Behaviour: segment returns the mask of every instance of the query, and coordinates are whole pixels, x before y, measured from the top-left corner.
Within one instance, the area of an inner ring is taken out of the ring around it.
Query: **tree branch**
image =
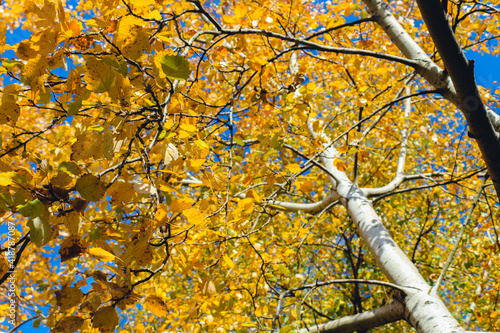
[[[435,284],[431,289],[431,293],[437,294],[437,292],[455,255],[460,243],[463,236],[472,216],[472,214],[478,202],[485,184],[488,177],[487,178],[487,174],[483,179],[482,183],[476,194],[472,204],[470,208],[466,218],[461,227],[460,233],[458,235],[453,248],[449,255],[445,264]]]
[[[404,312],[403,305],[397,301],[377,309],[368,311],[354,315],[345,317],[312,327],[298,330],[297,333],[312,333],[316,332],[327,333],[345,333],[370,329],[401,320]]]
[[[499,135],[495,130],[494,125],[491,120],[496,120],[494,112],[488,110],[482,101],[474,76],[474,61],[466,58],[447,20],[439,0],[417,0],[418,5],[425,23],[447,70],[455,88],[458,101],[455,103],[463,113],[467,121],[469,128],[469,136],[475,139],[478,145],[497,193],[497,196],[500,200],[500,142]]]
[[[389,183],[379,188],[369,189],[362,189],[366,196],[381,194],[389,192],[395,189],[405,180],[404,173],[405,164],[407,152],[408,144],[409,133],[408,129],[409,125],[409,121],[408,121],[411,110],[411,98],[407,98],[405,103],[404,116],[406,123],[407,128],[402,130],[401,148],[400,153],[398,160],[396,174],[394,179]],[[410,95],[410,89],[408,85],[406,87],[406,95]]]

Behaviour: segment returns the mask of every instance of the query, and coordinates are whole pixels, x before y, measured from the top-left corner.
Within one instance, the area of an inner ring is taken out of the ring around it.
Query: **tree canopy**
[[[0,304],[3,331],[22,330],[31,325],[57,332],[362,332],[379,326],[376,332],[459,332],[467,330],[499,330],[500,258],[498,194],[500,190],[499,90],[486,89],[475,82],[474,62],[464,56],[463,50],[499,55],[500,1],[379,1],[242,0],[238,1],[116,0],[85,1],[5,0],[0,11],[1,94],[0,113],[0,204],[2,240],[0,251],[0,279],[2,291],[10,299]],[[27,38],[9,45],[6,37],[27,29]],[[15,315],[9,318],[10,304],[15,304]]]

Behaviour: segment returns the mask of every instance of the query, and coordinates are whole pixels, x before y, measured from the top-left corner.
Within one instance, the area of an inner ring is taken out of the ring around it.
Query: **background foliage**
[[[238,332],[303,327],[378,307],[393,299],[392,289],[368,284],[327,282],[336,279],[385,280],[341,204],[333,204],[317,212],[287,211],[279,201],[306,203],[318,202],[330,194],[329,177],[313,162],[323,150],[322,139],[312,138],[307,123],[316,131],[323,131],[341,154],[334,164],[364,188],[378,188],[393,180],[407,130],[406,180],[399,188],[372,198],[392,236],[431,285],[436,280],[486,171],[460,113],[408,65],[362,4],[345,1],[223,1],[219,3],[168,0],[86,1],[73,5],[48,0],[19,2],[7,0],[1,9],[0,52],[16,55],[2,58],[0,201],[3,223],[15,223],[18,257],[17,267],[18,323],[30,318],[56,332],[92,331],[149,332],[176,331]],[[499,281],[498,207],[493,189],[486,186],[441,292],[447,305],[457,319],[465,321],[474,302],[471,327],[499,331],[498,313]],[[449,18],[460,44],[467,49],[497,55],[498,19],[499,2],[449,2]],[[438,65],[440,61],[413,1],[396,1],[388,5],[405,29]],[[5,34],[18,26],[31,32],[29,38],[14,45],[5,44]],[[481,94],[491,108],[498,108],[498,92],[481,88]],[[387,333],[412,330],[402,321],[379,329]],[[1,276],[9,269],[5,255],[0,260]],[[406,117],[403,108],[410,94],[412,110]],[[313,288],[303,286],[323,282]]]

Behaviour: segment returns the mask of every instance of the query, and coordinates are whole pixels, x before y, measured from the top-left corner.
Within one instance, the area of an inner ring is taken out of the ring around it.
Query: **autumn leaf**
[[[302,170],[301,169],[300,165],[299,165],[295,163],[291,164],[290,164],[285,167],[291,172],[294,173],[298,173]]]
[[[191,208],[184,210],[182,213],[187,219],[189,223],[197,225],[203,223],[203,222],[205,218],[205,214],[195,208]]]
[[[166,205],[162,204],[159,204],[161,205],[158,205],[157,210],[155,213],[155,220],[156,220],[158,225],[163,225],[170,220],[168,215],[169,209]]]
[[[115,81],[117,74],[112,67],[104,63],[104,61],[100,60],[96,57],[91,56],[85,58],[86,62],[86,70],[85,74],[84,79],[87,84],[87,88],[92,91],[96,93],[101,93],[109,91],[112,87]]]
[[[102,307],[97,310],[92,319],[92,324],[94,328],[98,329],[102,333],[109,333],[114,332],[115,328],[119,323],[119,317],[117,312],[114,307],[110,306]]]
[[[54,329],[56,331],[54,332],[65,333],[70,333],[77,332],[82,326],[84,322],[84,319],[78,316],[67,316],[62,319],[62,320],[58,322]]]
[[[61,262],[64,262],[68,260],[79,256],[87,252],[88,248],[88,245],[86,241],[82,239],[78,236],[68,236],[62,243],[60,247],[59,252],[61,258]]]
[[[337,169],[341,171],[345,171],[347,168],[347,167],[344,161],[340,159],[336,159],[333,164],[334,164],[334,165]]]
[[[161,68],[163,72],[168,78],[182,80],[187,80],[190,74],[190,67],[188,62],[185,56],[177,55],[171,55],[167,54],[160,57],[158,61],[161,65]]]
[[[170,210],[171,209],[173,213],[179,213],[192,207],[193,202],[192,200],[188,198],[183,198],[185,199],[177,199],[173,200],[170,206]]]
[[[133,184],[126,182],[121,181],[117,181],[108,188],[107,193],[109,195],[112,197],[111,204],[119,204],[123,202],[127,203],[131,201],[135,193]]]
[[[17,211],[23,215],[23,216],[30,217],[34,218],[39,216],[42,215],[45,210],[45,205],[38,199],[34,199],[36,200],[29,201],[25,204],[23,205],[19,205],[16,207]]]
[[[78,176],[81,174],[81,170],[78,165],[74,162],[63,162],[59,164],[58,170],[73,174],[73,175]]]
[[[82,197],[87,200],[92,201],[99,201],[103,197],[106,192],[106,187],[104,183],[98,178],[91,174],[85,174],[78,179],[75,185],[75,187]]]
[[[38,216],[29,220],[27,224],[30,229],[30,238],[33,243],[39,246],[43,246],[50,241],[52,234],[52,230],[48,222],[42,216]]]
[[[167,167],[170,163],[171,162],[176,160],[179,158],[179,154],[177,149],[172,143],[168,143],[165,148],[164,156],[164,162]]]
[[[313,188],[313,184],[309,180],[305,179],[300,184],[300,189],[306,193],[308,193],[312,192]]]
[[[97,159],[102,158],[103,154],[103,134],[98,131],[93,130],[89,131],[86,131],[81,134],[77,136],[77,141],[71,146],[72,150],[71,159],[75,161],[85,160],[91,158]]]
[[[164,302],[162,298],[156,295],[152,294],[151,294],[146,297],[146,298],[144,303],[147,309],[152,312],[155,316],[159,317],[163,317],[164,316],[168,313],[168,309],[165,302]]]
[[[89,248],[87,252],[92,258],[97,260],[101,262],[107,262],[112,261],[116,259],[115,255],[105,250],[100,248],[92,247],[93,248]]]
[[[234,268],[235,265],[233,261],[226,255],[224,255],[223,258],[224,261],[230,269]]]
[[[0,276],[4,276],[5,272],[6,274],[10,269],[10,265],[9,263],[3,254],[1,255],[0,256]]]
[[[83,292],[77,287],[67,287],[60,290],[55,291],[56,301],[57,305],[60,307],[61,311],[65,311],[70,309],[80,304],[83,298]]]
[[[1,172],[0,175],[0,186],[7,186],[12,185],[18,183],[26,183],[26,180],[22,176],[15,172]]]
[[[211,279],[207,278],[206,278],[201,282],[200,287],[199,285],[202,295],[209,297],[210,297],[216,294],[217,291],[214,283]]]

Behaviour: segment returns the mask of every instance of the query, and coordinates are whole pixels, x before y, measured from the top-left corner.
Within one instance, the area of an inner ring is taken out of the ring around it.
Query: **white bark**
[[[403,28],[389,10],[388,6],[381,0],[363,0],[379,25],[398,48],[408,59],[419,62],[420,66],[415,70],[437,89],[440,89],[442,95],[461,110],[465,117],[469,126],[469,135],[475,139],[480,149],[499,198],[500,200],[500,136],[497,131],[500,126],[500,117],[485,106],[481,99],[474,77],[473,62],[467,60],[461,49],[445,16],[439,0],[418,0],[418,5],[433,41],[446,67],[447,73],[440,69],[428,56],[423,50]]]
[[[454,104],[458,105],[458,101],[453,84],[448,76],[444,75],[442,69],[437,66],[424,51],[414,40],[399,23],[389,10],[387,5],[382,0],[362,0],[369,9],[372,15],[376,16],[376,21],[392,41],[404,55],[409,59],[415,60],[420,62],[421,68],[416,71],[436,88],[447,92],[445,97],[449,99]]]
[[[420,274],[417,269],[395,242],[375,211],[371,202],[363,192],[354,184],[349,179],[345,173],[338,170],[333,163],[339,153],[328,143],[321,157],[323,165],[330,175],[332,185],[339,196],[341,202],[347,209],[360,234],[377,263],[390,282],[404,288],[405,292],[402,301],[405,311],[405,318],[418,332],[427,333],[464,332],[464,330],[450,313],[439,297],[430,293],[431,288]],[[314,137],[322,136],[328,142],[328,138],[320,133],[315,133],[310,122],[309,130]]]
[[[397,301],[377,309],[350,316],[345,317],[323,324],[299,330],[297,333],[347,333],[360,330],[364,330],[385,325],[385,324],[395,322],[402,319],[404,310],[402,304]]]

